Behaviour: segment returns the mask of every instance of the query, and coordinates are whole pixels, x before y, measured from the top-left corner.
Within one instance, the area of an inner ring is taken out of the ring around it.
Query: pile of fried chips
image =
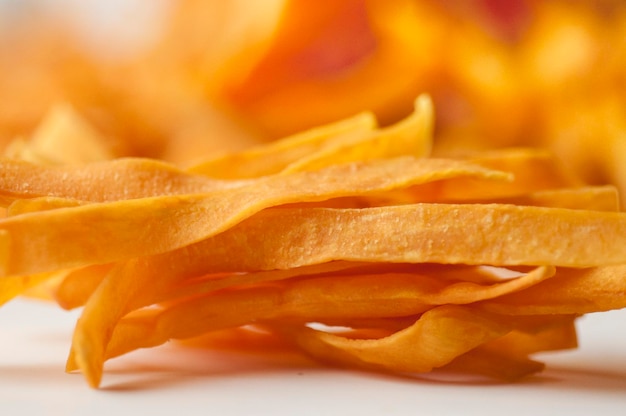
[[[320,361],[347,367],[401,374],[424,373],[439,368],[511,381],[540,371],[544,365],[531,357],[538,352],[576,348],[575,319],[583,314],[626,307],[626,214],[619,211],[616,188],[584,186],[561,167],[549,153],[533,149],[511,149],[479,153],[462,159],[430,157],[434,109],[427,95],[417,98],[413,115],[382,129],[372,114],[364,113],[248,150],[211,156],[187,170],[153,159],[107,157],[98,135],[68,109],[46,133],[14,144],[0,163],[0,199],[7,213],[0,221],[0,303],[26,293],[50,298],[66,309],[83,308],[72,341],[67,370],[80,370],[93,388],[100,385],[105,361],[141,348],[155,347],[172,340],[200,341],[206,347],[279,341]],[[56,144],[80,135],[81,147]],[[78,149],[68,156],[67,147]]]

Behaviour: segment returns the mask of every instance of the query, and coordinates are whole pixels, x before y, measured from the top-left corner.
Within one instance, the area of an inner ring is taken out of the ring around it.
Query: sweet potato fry
[[[7,239],[6,247],[10,252],[1,268],[4,274],[30,274],[42,271],[79,267],[95,263],[105,263],[165,252],[199,241],[221,232],[266,208],[292,202],[317,201],[346,196],[354,196],[470,175],[490,180],[507,179],[506,174],[455,161],[406,157],[358,164],[336,165],[320,171],[280,175],[259,179],[246,186],[203,194],[178,195],[136,199],[53,210],[10,217],[0,222],[1,237]],[[64,250],[57,250],[59,241],[63,241]]]

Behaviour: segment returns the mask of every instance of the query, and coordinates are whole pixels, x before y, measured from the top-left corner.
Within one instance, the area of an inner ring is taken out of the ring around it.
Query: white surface
[[[540,375],[522,383],[512,385],[451,383],[425,380],[412,380],[320,367],[304,359],[287,360],[278,356],[261,358],[248,355],[231,355],[191,349],[164,347],[141,351],[113,361],[108,365],[101,390],[90,390],[79,374],[65,374],[63,368],[76,314],[62,311],[51,305],[28,300],[17,300],[0,308],[0,406],[2,415],[193,415],[197,414],[228,415],[429,415],[621,415],[626,414],[626,310],[587,316],[581,320],[579,326],[581,346],[579,350],[540,357],[548,363],[548,369]]]

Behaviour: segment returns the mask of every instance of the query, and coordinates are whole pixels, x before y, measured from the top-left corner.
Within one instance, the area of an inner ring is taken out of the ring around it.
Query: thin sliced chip
[[[328,277],[309,278],[303,279],[307,270],[311,272],[329,272],[347,267],[350,263],[334,262],[305,268],[242,274],[228,278],[213,280],[209,282],[187,283],[184,293],[198,297],[224,287],[234,286],[240,282],[273,282],[295,276],[301,277],[296,281],[287,281],[280,286],[282,291],[281,301],[288,305],[291,300],[300,301],[306,300],[313,305],[327,301],[331,305],[334,299],[341,299],[352,304],[343,306],[348,314],[361,301],[369,303],[373,314],[378,302],[396,302],[392,310],[400,310],[403,300],[429,305],[452,304],[465,304],[493,298],[525,289],[553,276],[555,272],[554,267],[540,267],[519,277],[488,285],[483,285],[464,280],[453,282],[440,278],[436,275],[389,273],[383,273],[367,275],[335,275]],[[396,316],[419,313],[419,310],[390,315],[382,311],[377,312],[376,316],[383,317]],[[325,312],[339,318],[343,311],[334,311],[330,305]],[[168,289],[168,296],[175,300],[178,292],[171,293]],[[294,306],[299,312],[303,310],[302,306]],[[285,305],[275,305],[277,310]],[[320,318],[326,315],[315,315]]]
[[[492,378],[508,381],[514,381],[531,374],[541,371],[545,365],[527,358],[531,355],[538,352],[562,350],[576,348],[578,343],[575,325],[576,316],[560,315],[547,315],[540,317],[539,321],[533,322],[531,326],[527,326],[521,330],[514,330],[501,337],[488,342],[473,350],[457,358],[442,368],[446,371],[459,372],[482,375]]]
[[[551,207],[588,210],[605,211],[619,211],[620,204],[618,190],[613,186],[584,186],[586,187],[555,189],[534,192],[524,195],[505,198],[494,198],[470,201],[465,201],[472,203],[502,203],[518,205]]]
[[[456,201],[511,197],[523,195],[533,192],[577,186],[582,185],[561,169],[552,154],[542,150],[531,148],[522,148],[518,149],[508,149],[490,152],[466,159],[469,161],[487,168],[503,171],[512,174],[514,178],[511,183],[478,183],[468,178],[465,183],[441,184],[438,195],[449,201]]]
[[[345,365],[405,373],[424,373],[447,364],[456,358],[489,341],[504,335],[510,331],[512,326],[469,307],[445,305],[433,309],[423,314],[412,326],[381,339],[352,339],[307,328],[301,328],[291,334],[295,342],[308,353],[319,359]]]
[[[292,163],[283,170],[284,173],[320,169],[334,164],[403,156],[408,155],[416,157],[424,157],[429,156],[432,144],[433,119],[434,119],[432,102],[428,96],[424,95],[416,98],[413,114],[392,126],[377,130],[365,135],[360,134],[352,135],[343,135],[328,143],[317,151]]]
[[[201,336],[178,341],[179,344],[196,348],[205,348],[213,350],[221,350],[242,352],[260,354],[277,354],[298,353],[297,349],[287,340],[279,334],[257,326],[246,326],[210,332]]]
[[[510,354],[506,351],[499,351],[482,345],[461,355],[439,369],[443,372],[476,376],[478,375],[507,382],[513,382],[541,371],[545,368],[544,364],[533,360],[526,357]]]
[[[396,264],[340,261],[324,263],[286,269],[244,273],[238,273],[189,279],[179,283],[175,282],[173,286],[158,286],[166,282],[162,281],[156,286],[163,292],[163,298],[158,297],[141,296],[142,302],[146,304],[152,302],[157,303],[169,299],[176,299],[206,294],[224,288],[284,280],[296,277],[324,276],[332,274],[333,280],[316,280],[308,284],[319,284],[319,291],[332,290],[340,284],[354,284],[356,288],[362,285],[366,287],[378,286],[378,278],[393,292],[394,288],[406,283],[406,295],[411,294],[416,297],[418,293],[411,291],[422,287],[422,294],[430,296],[428,302],[439,303],[469,303],[517,291],[535,284],[554,275],[554,268],[549,266],[537,268],[526,273],[515,273],[514,277],[504,279],[500,277],[496,278],[479,267],[461,266],[438,267],[438,265],[400,265]]]
[[[165,252],[205,239],[223,231],[266,208],[291,202],[316,201],[398,188],[470,175],[490,180],[507,179],[506,174],[450,160],[424,159],[404,158],[333,166],[320,171],[273,176],[256,180],[250,185],[204,194],[179,195],[137,199],[59,209],[10,217],[0,222],[1,238],[6,239],[6,261],[1,267],[4,274],[29,274],[45,271],[79,267],[96,263],[105,263]],[[63,242],[63,250],[58,250],[59,242]]]
[[[155,302],[165,301],[169,299],[179,299],[187,297],[197,296],[221,289],[258,283],[284,280],[296,277],[333,274],[362,268],[366,263],[337,261],[301,267],[292,268],[284,270],[274,270],[252,273],[238,273],[214,276],[214,275],[205,276],[188,280],[167,289],[163,298],[155,299]]]
[[[506,266],[521,265],[553,265],[569,267],[583,267],[626,263],[626,242],[622,242],[626,227],[626,214],[622,213],[492,204],[418,204],[412,205],[349,210],[315,208],[311,209],[276,209],[266,210],[214,237],[184,248],[140,261],[132,276],[140,276],[142,267],[147,275],[161,275],[164,269],[176,273],[198,275],[221,272],[283,269],[336,260],[379,262],[465,264]],[[589,234],[599,238],[588,239]]]
[[[59,306],[67,310],[73,309],[84,305],[89,298],[94,292],[112,268],[113,264],[105,264],[103,265],[93,265],[69,271],[53,290],[52,296]]]
[[[496,170],[501,170],[513,173],[516,177],[522,179],[516,184],[521,188],[532,185],[534,181],[547,189],[581,186],[585,184],[573,173],[565,168],[553,153],[544,149],[532,147],[524,147],[520,148],[507,148],[482,152],[477,155],[468,157],[467,160],[485,167]]]
[[[575,320],[579,317],[576,315],[546,315],[546,323],[535,330],[515,330],[502,337],[489,342],[486,346],[492,350],[505,352],[509,355],[514,355],[523,357],[540,352],[563,350],[576,348],[578,344],[577,332],[575,326]]]
[[[62,208],[76,207],[88,204],[88,202],[71,199],[54,197],[36,197],[38,198],[24,199],[19,199],[14,201],[6,208],[7,216],[14,216],[24,214],[44,211]]]
[[[362,113],[353,117],[306,131],[271,143],[237,153],[226,154],[200,163],[187,169],[191,173],[205,175],[210,177],[230,179],[251,178],[276,174],[280,172],[291,163],[315,152],[326,142],[334,140],[339,136],[349,133],[361,133],[369,131],[376,127],[376,121],[372,113]]]
[[[501,298],[480,303],[480,307],[487,310],[505,314],[518,315],[543,314],[581,314],[619,309],[626,307],[626,266],[622,264],[614,266],[603,266],[584,269],[571,269],[559,268],[553,280],[544,282],[515,294],[506,295]]]
[[[613,197],[610,187],[582,187],[580,183],[573,179],[557,166],[554,157],[546,151],[530,148],[497,150],[466,160],[490,169],[495,169],[511,174],[513,179],[509,182],[491,182],[477,181],[470,177],[447,183],[432,183],[416,192],[410,189],[403,189],[381,195],[373,195],[368,198],[371,206],[406,204],[422,202],[471,203],[510,203],[522,205],[550,206],[568,208],[583,208],[587,206],[592,209],[614,206]],[[561,198],[568,198],[569,202],[565,200],[559,204],[557,195],[550,196],[549,192],[560,192],[567,193]],[[581,199],[577,204],[575,197],[578,192]]]
[[[39,273],[41,274],[16,276],[8,276],[0,279],[0,305],[2,305],[16,297],[23,294],[28,290],[33,288],[41,284],[50,279],[54,276],[54,273]]]
[[[0,200],[5,206],[17,199],[44,197],[55,197],[73,199],[81,201],[102,202],[124,200],[162,195],[173,195],[208,192],[240,186],[246,183],[239,181],[224,181],[186,173],[167,163],[151,159],[121,158],[113,160],[78,166],[44,166],[16,160],[0,159]]]

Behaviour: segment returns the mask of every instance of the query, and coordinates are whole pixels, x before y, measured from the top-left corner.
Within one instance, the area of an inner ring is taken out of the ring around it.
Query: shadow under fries
[[[106,363],[104,381],[101,390],[118,392],[164,388],[173,384],[185,384],[192,383],[200,378],[217,380],[232,378],[240,378],[262,374],[265,378],[283,374],[290,375],[314,371],[321,371],[326,368],[296,352],[268,352],[239,351],[235,352],[211,350],[174,344],[157,349],[136,351]]]
[[[626,397],[626,364],[622,352],[626,343],[626,331],[622,330],[624,310],[584,316],[579,322],[580,348],[572,351],[540,354],[536,358],[546,363],[546,368],[543,372],[515,383],[503,383],[479,377],[434,370],[431,374],[405,375],[374,373],[322,365],[295,351],[286,344],[277,341],[252,343],[235,351],[226,344],[222,348],[214,342],[210,345],[172,342],[159,348],[139,350],[107,362],[101,392],[157,391],[175,386],[201,386],[214,383],[254,383],[286,378],[307,382],[315,379],[333,377],[356,377],[370,383],[390,383],[395,386],[418,386],[466,388],[512,389],[528,391],[578,392],[587,395],[599,395],[613,398]],[[44,303],[18,301],[7,306],[0,318],[0,326],[3,330],[3,341],[0,347],[0,377],[0,385],[12,389],[19,385],[39,388],[69,387],[88,390],[81,375],[77,373],[65,374],[63,370],[74,315],[63,313]],[[28,322],[17,322],[10,317],[19,316],[8,311],[30,313]]]
[[[291,377],[295,375],[309,377],[327,376],[337,373],[357,375],[371,382],[409,384],[461,388],[494,388],[554,391],[580,391],[588,394],[623,395],[626,391],[626,362],[610,355],[604,355],[605,365],[595,362],[588,357],[582,357],[575,350],[568,354],[568,359],[552,362],[555,357],[543,355],[539,360],[547,362],[545,371],[515,382],[503,382],[484,377],[442,370],[421,374],[392,374],[323,365],[295,351],[264,351],[251,349],[238,351],[212,350],[180,345],[168,345],[160,349],[137,351],[106,363],[104,382],[100,390],[111,392],[123,392],[160,389],[212,380],[218,383],[261,376],[268,381],[276,377]],[[609,361],[616,365],[609,366]]]

